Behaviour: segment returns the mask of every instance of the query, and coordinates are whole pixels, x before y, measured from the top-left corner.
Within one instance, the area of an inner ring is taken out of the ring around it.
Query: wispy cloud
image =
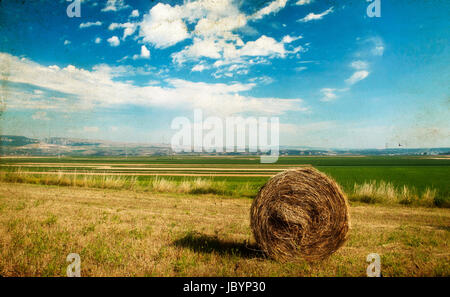
[[[265,85],[268,85],[274,82],[275,80],[272,78],[266,75],[258,77],[256,77],[249,79],[250,82],[254,82],[261,83]]]
[[[251,16],[250,15],[250,19],[254,19],[257,20],[262,18],[267,15],[276,13],[277,12],[286,6],[287,0],[276,0],[274,1],[273,1],[269,4],[261,9]]]
[[[360,60],[356,60],[351,63],[351,67],[358,70],[363,70],[368,68],[368,63],[365,61]]]
[[[372,54],[376,56],[382,56],[384,52],[384,45],[375,45],[375,46],[372,50]]]
[[[102,24],[102,22],[98,21],[94,22],[91,22],[81,23],[79,26],[80,29],[85,28],[91,27],[94,26],[101,26]]]
[[[346,88],[342,89],[328,88],[322,88],[320,91],[321,95],[322,93],[322,99],[321,97],[320,101],[327,102],[333,101],[337,99],[339,97],[338,93],[344,92],[349,90]]]
[[[109,11],[117,11],[128,8],[131,6],[125,4],[124,0],[108,0],[105,7],[100,11],[106,12]]]
[[[145,86],[137,86],[130,82],[116,81],[114,78],[125,73],[129,74],[130,70],[102,65],[94,67],[91,71],[77,68],[71,65],[62,68],[55,66],[44,66],[28,60],[19,58],[5,53],[0,53],[0,60],[6,61],[10,66],[9,70],[0,69],[0,74],[5,75],[8,70],[8,80],[12,82],[27,84],[61,93],[78,100],[80,105],[87,106],[115,106],[127,104],[141,106],[153,106],[163,108],[179,108],[184,109],[201,108],[208,112],[220,115],[226,115],[243,113],[262,114],[282,114],[288,111],[297,111],[304,112],[309,111],[301,98],[288,99],[284,98],[265,97],[259,98],[241,94],[250,90],[257,85],[253,83],[246,84],[238,83],[229,84],[193,82],[179,79],[165,79],[165,87],[151,85]],[[11,101],[17,100],[12,96]],[[20,95],[16,98],[20,101]]]
[[[313,0],[298,0],[296,3],[296,5],[300,5],[298,6],[310,4],[315,1]]]
[[[346,83],[352,85],[366,78],[369,74],[369,72],[365,70],[361,70],[353,73],[352,76],[347,79],[346,78]]]
[[[333,7],[330,7],[330,8],[323,12],[318,14],[312,13],[310,13],[303,18],[298,20],[300,22],[307,22],[315,20],[319,20],[323,18],[325,16],[333,12]]]
[[[358,39],[359,46],[360,48],[355,54],[357,57],[365,59],[371,59],[371,58],[383,56],[386,46],[383,39],[379,36],[373,36],[366,38],[362,39]]]
[[[295,36],[293,37],[289,35],[287,35],[283,37],[282,42],[285,43],[291,43],[295,41],[304,38],[300,35],[301,36]]]
[[[191,72],[201,72],[209,68],[209,67],[204,64],[198,64],[194,66],[191,70]]]

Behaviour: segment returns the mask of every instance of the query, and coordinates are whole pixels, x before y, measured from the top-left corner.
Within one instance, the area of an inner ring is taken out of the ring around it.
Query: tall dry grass
[[[404,185],[400,187],[396,187],[392,183],[384,181],[375,181],[371,181],[360,184],[355,183],[352,191],[349,195],[349,199],[352,201],[358,201],[368,203],[393,204],[415,205],[431,207],[436,205],[437,189],[427,188],[421,193],[415,188]]]
[[[148,188],[153,191],[158,192],[180,193],[199,194],[206,194],[210,193],[215,194],[230,194],[228,190],[226,189],[226,185],[224,181],[214,181],[211,179],[198,178],[191,180],[183,180],[180,182],[164,178],[159,177],[157,176],[149,181]]]
[[[128,189],[132,190],[136,188],[137,182],[137,176],[112,176],[105,173],[98,175],[91,175],[81,172],[82,173],[76,172],[73,174],[68,174],[60,171],[55,174],[31,174],[19,168],[13,171],[0,171],[0,181],[15,183],[25,183],[49,185],[66,186],[96,188],[124,189]]]
[[[109,175],[106,173],[94,175],[87,172],[77,172],[70,174],[60,171],[55,174],[31,174],[20,168],[10,171],[0,171],[0,181],[14,183],[26,183],[48,185],[80,187],[91,188],[114,189],[125,189],[139,191],[145,191],[165,193],[194,194],[213,194],[226,196],[243,197],[255,197],[258,191],[258,186],[247,182],[237,185],[230,184],[225,181],[216,181],[211,178],[205,178],[185,179],[180,181],[174,180],[169,177],[164,177],[157,176],[148,180],[142,181],[138,180],[137,176],[131,176]],[[357,201],[366,203],[415,205],[431,207],[433,206],[450,207],[450,204],[440,204],[439,192],[433,188],[427,188],[421,192],[414,187],[402,186],[398,187],[389,182],[383,181],[369,181],[362,184],[355,183],[352,190],[346,191],[350,201]]]
[[[93,188],[114,189],[118,189],[141,190],[155,192],[175,193],[196,194],[211,194],[232,195],[238,193],[238,191],[233,192],[228,189],[225,181],[214,181],[211,179],[200,178],[177,181],[157,176],[145,182],[140,182],[136,176],[129,176],[109,175],[106,173],[93,175],[86,172],[76,172],[73,174],[68,174],[60,171],[55,174],[31,174],[19,168],[13,171],[0,171],[0,181],[14,183],[26,183],[48,185],[67,186]]]

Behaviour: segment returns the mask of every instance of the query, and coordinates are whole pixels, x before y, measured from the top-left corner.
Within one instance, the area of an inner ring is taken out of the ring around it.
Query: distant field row
[[[276,164],[260,164],[258,157],[205,157],[185,156],[181,157],[171,157],[111,158],[107,157],[89,158],[0,158],[0,165],[1,171],[12,171],[17,170],[39,174],[57,174],[61,172],[71,175],[119,175],[136,177],[141,183],[160,175],[175,181],[189,180],[200,177],[219,182],[224,182],[229,190],[248,184],[255,196],[257,191],[270,177],[283,170],[294,167],[303,166],[313,166],[333,177],[342,187],[345,191],[350,192],[354,189],[355,184],[362,184],[374,181],[378,182],[385,181],[396,187],[406,186],[421,193],[428,189],[435,189],[439,200],[450,200],[450,189],[448,179],[450,175],[450,160],[446,157],[418,157],[400,156],[384,157],[281,157]]]

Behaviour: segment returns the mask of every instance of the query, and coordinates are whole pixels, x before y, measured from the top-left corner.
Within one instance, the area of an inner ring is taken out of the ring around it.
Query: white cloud
[[[285,43],[291,43],[304,37],[300,36],[296,36],[292,37],[288,35],[287,35],[283,37],[282,42]]]
[[[144,15],[143,21],[140,24],[140,30],[139,35],[143,37],[144,42],[148,42],[158,48],[165,48],[173,45],[189,37],[185,23],[182,20],[181,16],[183,12],[180,6],[173,7],[167,4],[159,3],[153,7],[148,14]]]
[[[201,108],[208,112],[218,115],[226,115],[244,113],[275,115],[290,111],[308,111],[302,99],[298,98],[289,99],[279,98],[258,98],[240,94],[254,88],[255,84],[234,83],[230,84],[192,82],[178,79],[167,79],[164,87],[154,85],[138,86],[130,82],[117,81],[113,78],[129,73],[129,69],[125,67],[112,67],[105,65],[98,65],[91,70],[79,69],[72,65],[58,69],[54,67],[44,66],[28,60],[19,58],[5,53],[0,53],[0,60],[4,61],[11,66],[7,69],[0,68],[0,75],[5,75],[8,71],[8,80],[11,82],[28,84],[62,93],[73,101],[67,102],[68,106],[63,107],[64,102],[58,103],[58,107],[65,110],[75,106],[86,108],[91,108],[95,106],[117,106],[125,104],[166,108],[190,109],[195,108]],[[8,94],[8,106],[19,100],[23,100],[23,96]],[[44,105],[55,108],[51,101]],[[37,108],[34,102],[27,102]]]
[[[251,16],[246,15],[241,12],[236,1],[230,0],[213,1],[209,0],[199,0],[195,1],[186,1],[181,5],[173,5],[159,3],[152,7],[139,24],[139,35],[143,41],[157,48],[166,48],[190,38],[192,42],[181,50],[172,54],[172,61],[180,65],[187,62],[193,62],[204,65],[202,58],[214,59],[213,67],[226,67],[226,65],[239,63],[249,65],[254,64],[249,57],[256,57],[283,58],[288,54],[294,54],[303,49],[300,45],[293,49],[288,48],[289,44],[301,38],[301,36],[292,37],[287,34],[280,43],[270,37],[263,35],[256,39],[244,43],[236,30],[248,27],[248,21],[258,19],[269,14],[274,13],[286,6],[287,0],[274,0]],[[247,73],[248,69],[236,69],[233,74],[222,70],[213,74],[217,77],[219,75],[232,76],[237,73]],[[189,33],[186,25],[191,25],[194,29]],[[202,67],[192,67],[196,69],[205,69]]]
[[[293,68],[296,70],[294,71],[300,72],[305,70],[308,68],[305,66],[301,66]]]
[[[274,82],[274,79],[268,76],[264,75],[264,76],[252,78],[248,80],[251,82],[258,82],[263,84],[266,85],[270,84]]]
[[[363,40],[362,43],[366,45],[366,46],[362,51],[358,53],[361,56],[381,56],[383,55],[385,50],[385,46],[384,42],[382,38],[378,36],[373,36]]]
[[[218,1],[204,0],[198,0],[196,1],[185,1],[185,3],[182,7],[183,12],[183,16],[189,23],[193,23],[197,20],[205,18],[220,19],[218,18],[224,17],[241,14],[240,13],[235,0],[222,0]]]
[[[263,35],[254,41],[249,41],[238,46],[222,39],[216,40],[210,38],[206,39],[194,38],[194,41],[192,45],[187,46],[181,51],[172,55],[174,61],[181,64],[189,60],[194,60],[204,57],[219,60],[214,63],[215,68],[234,63],[255,64],[258,62],[246,61],[244,57],[261,57],[265,56],[270,57],[284,57],[288,52],[285,48],[284,42],[278,42],[273,38]]]
[[[150,56],[150,52],[143,44],[141,47],[141,57],[145,58],[149,58]]]
[[[333,101],[340,97],[339,96],[338,93],[348,92],[349,88],[343,88],[339,89],[335,88],[323,88],[319,91],[321,92],[323,97],[320,100],[320,101],[327,102]]]
[[[209,37],[220,37],[233,40],[238,38],[234,34],[230,33],[234,30],[242,27],[247,24],[247,19],[245,15],[238,13],[229,15],[218,18],[209,17],[200,19],[195,27],[194,34],[198,36]]]
[[[100,11],[106,12],[109,11],[118,11],[129,7],[129,5],[126,5],[124,1],[125,0],[108,0],[105,7]]]
[[[137,29],[137,25],[133,23],[126,23],[122,24],[124,31],[122,39],[123,39],[124,41],[127,36],[131,36],[136,30]]]
[[[121,24],[117,23],[111,23],[108,27],[108,29],[112,31],[117,29],[120,28],[121,28]]]
[[[124,34],[123,32],[122,40],[125,40],[127,36],[129,36],[133,35],[136,30],[138,25],[135,23],[125,22],[127,23],[118,24],[120,23],[111,23],[108,28],[108,29],[112,31],[117,29],[122,28],[124,29]]]
[[[331,88],[323,88],[319,91],[321,92],[323,96],[321,100],[322,101],[327,102],[335,100],[338,96],[336,94],[337,89]]]
[[[308,22],[314,20],[319,20],[323,18],[324,16],[328,15],[328,14],[333,12],[333,7],[330,7],[330,8],[323,12],[319,14],[311,13],[310,13],[303,18],[298,20],[300,22]]]
[[[120,43],[120,41],[118,37],[116,36],[112,36],[111,38],[107,39],[108,43],[112,46],[115,47],[119,45]]]
[[[46,121],[50,119],[47,116],[47,112],[41,111],[39,111],[37,112],[32,115],[32,119],[35,120],[44,120]]]
[[[140,13],[139,15],[139,10],[135,9],[135,11],[134,9],[130,15],[130,17],[139,17]]]
[[[91,22],[81,23],[79,26],[80,29],[85,28],[87,28],[93,26],[101,26],[102,24],[102,22],[98,21],[94,22]]]
[[[95,65],[92,69],[96,74],[107,77],[113,78],[129,76],[142,75],[147,75],[151,73],[154,69],[146,67],[134,67],[127,65],[114,66],[110,66],[106,64],[97,64],[99,65]]]
[[[203,64],[198,64],[194,66],[191,70],[191,72],[201,72],[209,68],[207,67],[209,66],[207,66]]]
[[[264,7],[251,16],[250,19],[256,19],[254,20],[260,19],[267,15],[278,12],[280,10],[286,6],[287,0],[277,0],[273,1],[268,5]]]
[[[99,37],[98,36],[95,40],[95,43],[98,44],[103,40]]]
[[[306,5],[311,3],[315,1],[313,0],[299,0],[296,2],[296,5],[302,6],[300,5]]]
[[[237,63],[239,64],[234,64],[218,69],[216,72],[212,74],[215,78],[226,77],[232,77],[236,74],[240,75],[247,74],[249,70],[247,65]]]
[[[71,42],[72,41],[66,40],[64,41],[64,45],[69,45]]]
[[[255,41],[250,41],[245,44],[240,51],[240,55],[247,56],[279,56],[283,57],[286,53],[283,42],[277,42],[273,38],[263,35]]]
[[[370,74],[368,70],[367,72],[368,66],[368,62],[360,60],[354,60],[349,66],[357,70],[347,79],[345,81],[348,85],[352,85],[366,78]],[[336,100],[339,96],[338,93],[347,91],[351,88],[349,87],[341,89],[329,88],[323,88],[319,91],[323,94],[322,95],[321,101],[328,102]]]
[[[217,68],[226,66],[230,64],[241,64],[238,74],[245,74],[249,71],[240,68],[255,64],[268,63],[263,57],[276,58],[283,58],[288,54],[295,53],[302,49],[301,46],[290,51],[285,48],[286,41],[292,42],[294,38],[290,37],[285,38],[284,41],[278,42],[273,38],[263,35],[255,41],[249,41],[244,44],[241,39],[239,44],[225,41],[224,39],[219,39],[215,40],[211,38],[206,39],[194,38],[193,44],[186,47],[181,51],[172,55],[173,61],[181,64],[190,60],[197,60],[203,57],[218,60],[212,64]],[[216,78],[218,73],[224,73],[224,71],[216,72]],[[232,71],[239,69],[235,66]],[[233,76],[231,73],[226,76]]]
[[[365,70],[360,70],[362,71],[357,71],[352,74],[352,76],[347,79],[346,82],[347,83],[351,85],[352,85],[366,78],[369,74],[369,72]]]
[[[215,59],[221,58],[221,53],[223,48],[220,43],[212,39],[208,39],[204,40],[199,38],[196,38],[191,46],[186,46],[183,50],[172,55],[174,61],[181,64],[188,60],[197,59],[201,57],[205,57]]]
[[[367,69],[368,67],[368,63],[364,61],[360,60],[356,60],[351,63],[351,67],[355,69],[360,70]]]
[[[140,55],[134,55],[133,58],[135,60],[139,58],[143,58],[146,59],[150,58],[150,51],[145,47],[147,46],[143,45],[141,47],[141,51]]]
[[[21,90],[11,87],[7,87],[2,90],[4,96],[9,98],[7,105],[8,109],[17,109],[26,110],[24,109],[34,110],[38,109],[45,110],[61,110],[68,111],[72,107],[73,109],[74,105],[67,107],[65,103],[66,99],[52,96],[43,96],[37,95],[32,92]]]
[[[372,54],[376,56],[382,56],[384,52],[384,46],[382,45],[379,45],[375,46],[372,50]]]

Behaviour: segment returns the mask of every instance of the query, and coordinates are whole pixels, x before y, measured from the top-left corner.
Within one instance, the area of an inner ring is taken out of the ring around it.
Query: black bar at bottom
[[[22,289],[37,291],[41,289],[48,293],[52,291],[61,293],[70,292],[82,292],[91,294],[122,293],[127,296],[134,292],[140,292],[139,296],[278,296],[291,295],[295,292],[301,296],[308,292],[318,293],[336,290],[342,293],[349,288],[363,288],[360,292],[381,290],[382,286],[386,285],[386,287],[398,286],[404,293],[426,288],[430,283],[435,290],[439,286],[445,288],[448,284],[448,278],[312,278],[297,278],[293,277],[285,278],[277,278],[223,277],[182,277],[168,278],[164,277],[142,278],[85,278],[0,278],[0,286],[4,291],[9,285],[17,295]],[[56,286],[61,287],[55,291]]]

